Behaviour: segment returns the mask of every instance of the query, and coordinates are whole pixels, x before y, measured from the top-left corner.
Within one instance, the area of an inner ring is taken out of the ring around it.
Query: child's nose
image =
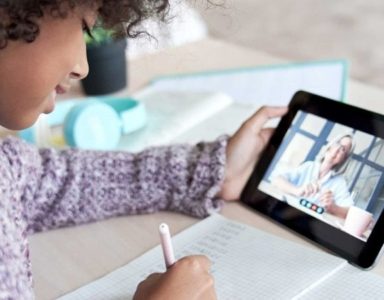
[[[70,75],[71,78],[73,79],[80,80],[84,78],[88,75],[89,71],[89,67],[86,53],[86,49],[82,50],[82,51],[77,64],[74,67]]]
[[[81,64],[77,64],[71,73],[70,77],[77,80],[80,80],[84,78],[88,75],[89,71],[88,62],[85,62],[87,63],[80,65]]]

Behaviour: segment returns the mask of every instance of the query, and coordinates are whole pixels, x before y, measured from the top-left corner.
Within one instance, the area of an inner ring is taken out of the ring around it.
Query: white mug
[[[372,222],[373,221],[373,217],[371,213],[367,212],[367,211],[355,206],[351,206],[348,211],[345,221],[343,229],[347,232],[353,235],[358,237],[362,237],[364,233],[368,228]]]

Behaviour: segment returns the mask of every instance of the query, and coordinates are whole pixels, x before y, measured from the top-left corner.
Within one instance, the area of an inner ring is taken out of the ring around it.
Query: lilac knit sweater
[[[199,217],[204,217],[220,206],[220,201],[214,197],[218,192],[224,176],[225,152],[227,138],[223,137],[212,143],[202,143],[195,146],[183,145],[166,147],[152,148],[137,154],[122,152],[102,152],[78,150],[57,151],[52,149],[38,149],[15,138],[8,138],[0,142],[0,286],[0,299],[33,299],[31,267],[28,252],[28,234],[56,228],[75,225],[116,216],[154,212],[161,210],[168,210],[180,212]]]

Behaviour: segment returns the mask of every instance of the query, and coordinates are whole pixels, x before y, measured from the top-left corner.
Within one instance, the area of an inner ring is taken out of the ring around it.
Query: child
[[[271,133],[271,129],[262,129],[263,124],[271,117],[279,117],[286,112],[285,108],[263,108],[247,121],[231,138],[223,137],[212,143],[201,143],[195,146],[184,145],[154,148],[138,153],[71,150],[38,149],[13,137],[4,139],[0,144],[0,299],[33,299],[32,279],[28,248],[27,235],[54,228],[70,226],[121,215],[146,213],[167,210],[185,213],[197,217],[204,217],[221,206],[219,199],[230,200],[237,199],[260,153]],[[92,27],[99,17],[108,26],[118,26],[123,21],[128,23],[128,33],[132,35],[132,26],[151,16],[161,16],[167,9],[167,0],[150,1],[144,0],[103,0],[98,1],[72,0],[18,0],[2,0],[0,6],[0,125],[15,130],[26,128],[33,124],[41,113],[49,113],[53,110],[56,95],[67,92],[72,82],[85,77],[88,71],[83,31]],[[202,256],[190,256],[180,260],[165,273],[151,275],[138,286],[135,299],[215,299],[213,281],[209,272],[209,260]]]

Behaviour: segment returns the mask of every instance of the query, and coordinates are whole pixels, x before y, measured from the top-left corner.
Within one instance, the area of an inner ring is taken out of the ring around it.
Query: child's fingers
[[[280,117],[284,115],[287,111],[288,109],[289,108],[285,107],[264,106],[261,108],[253,115],[246,121],[246,123],[251,125],[252,129],[256,132],[260,131],[261,129],[268,120],[276,117]]]

